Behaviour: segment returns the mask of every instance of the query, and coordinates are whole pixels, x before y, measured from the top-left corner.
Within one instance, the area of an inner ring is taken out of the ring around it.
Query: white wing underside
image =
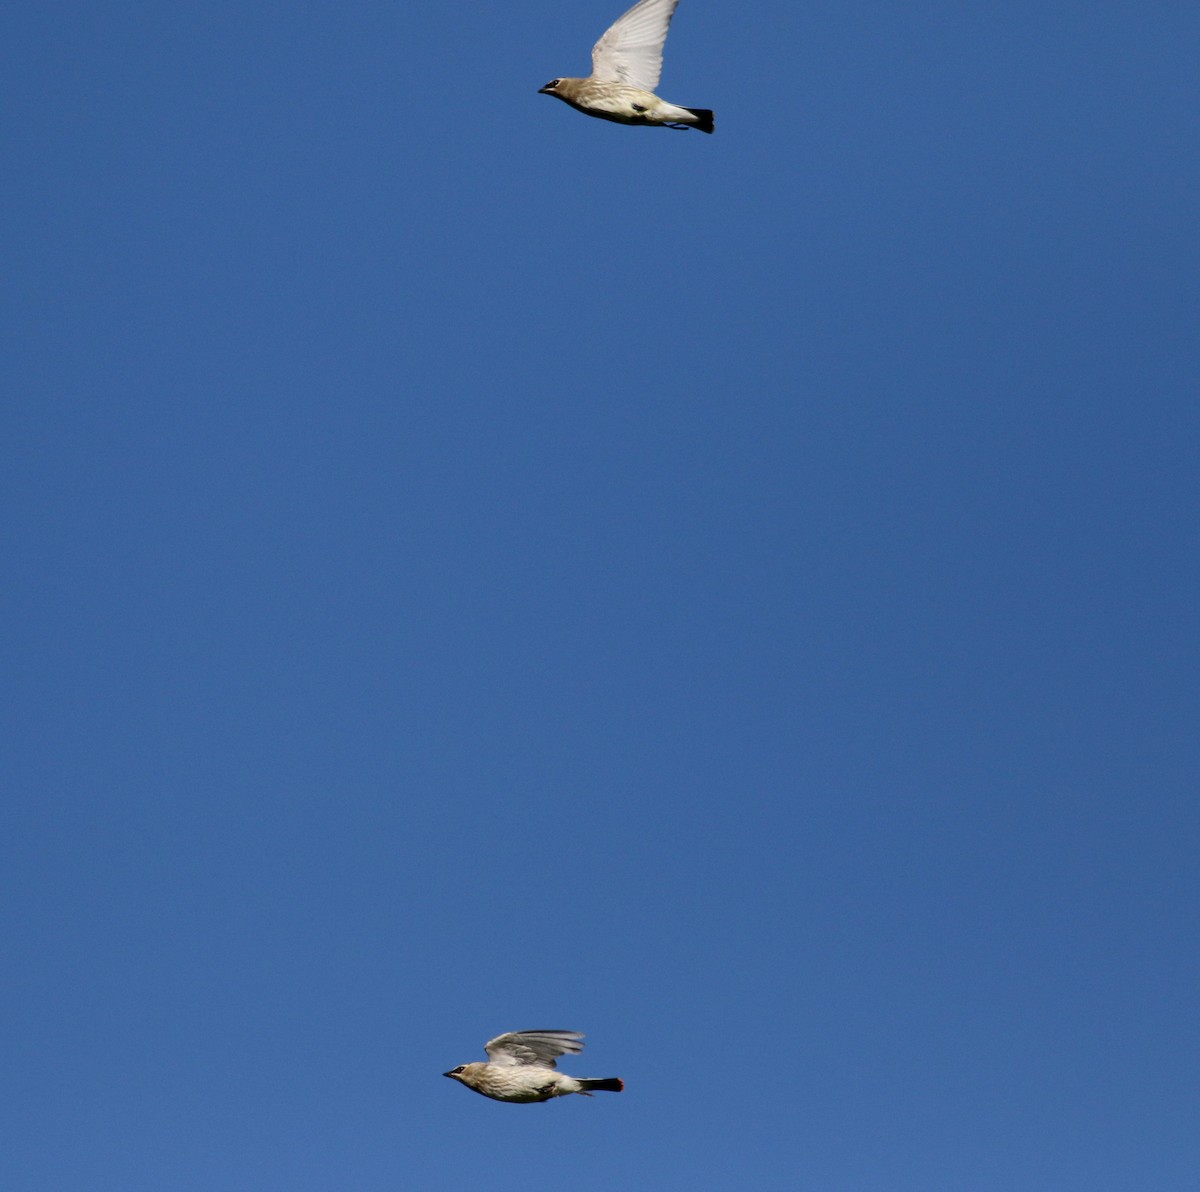
[[[678,0],[642,0],[616,21],[602,36],[592,50],[592,79],[617,81],[652,92],[656,89],[662,73],[662,50]]]
[[[553,1030],[539,1030],[503,1034],[489,1041],[485,1047],[491,1063],[506,1066],[530,1065],[554,1069],[556,1058],[564,1054],[577,1054],[582,1051],[582,1034],[577,1032]]]

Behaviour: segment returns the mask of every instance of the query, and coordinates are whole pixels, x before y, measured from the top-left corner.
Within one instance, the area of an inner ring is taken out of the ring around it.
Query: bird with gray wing
[[[487,1097],[500,1101],[520,1103],[540,1102],[571,1094],[590,1096],[593,1090],[618,1092],[623,1090],[623,1081],[618,1078],[575,1078],[556,1071],[556,1060],[560,1055],[581,1053],[583,1035],[577,1032],[558,1030],[532,1030],[506,1033],[490,1040],[485,1047],[490,1061],[462,1065],[442,1074]]]
[[[592,50],[593,72],[588,78],[555,78],[538,92],[554,96],[587,115],[624,124],[696,129],[711,134],[715,128],[712,110],[687,108],[668,103],[654,94],[662,72],[662,50],[678,0],[641,0],[609,27]]]

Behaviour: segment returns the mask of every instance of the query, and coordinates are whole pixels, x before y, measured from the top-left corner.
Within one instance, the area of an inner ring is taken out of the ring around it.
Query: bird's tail
[[[598,1078],[596,1079],[581,1079],[577,1082],[581,1085],[581,1092],[604,1091],[621,1092],[625,1086],[620,1078]]]
[[[697,119],[694,126],[703,132],[711,134],[714,130],[714,115],[713,111],[705,109],[684,109]]]

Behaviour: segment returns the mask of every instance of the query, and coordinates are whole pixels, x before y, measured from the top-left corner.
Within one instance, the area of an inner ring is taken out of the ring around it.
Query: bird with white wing
[[[490,1040],[485,1047],[490,1061],[462,1065],[442,1074],[491,1099],[517,1103],[541,1102],[571,1094],[590,1096],[593,1090],[620,1092],[624,1086],[620,1078],[575,1078],[556,1071],[556,1060],[560,1055],[581,1053],[583,1035],[577,1032],[558,1030],[532,1030],[506,1033]]]
[[[539,93],[555,96],[587,115],[624,124],[696,129],[711,134],[715,128],[712,110],[687,108],[668,103],[654,94],[662,73],[662,50],[678,0],[640,0],[606,31],[592,50],[593,72],[588,78],[557,78],[539,89]]]

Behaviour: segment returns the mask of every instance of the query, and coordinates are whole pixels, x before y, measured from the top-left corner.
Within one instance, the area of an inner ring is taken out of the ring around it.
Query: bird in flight
[[[485,1047],[490,1061],[462,1065],[442,1074],[491,1099],[519,1103],[539,1102],[575,1093],[588,1096],[595,1090],[620,1092],[624,1082],[618,1078],[585,1079],[571,1077],[556,1070],[556,1057],[581,1053],[583,1035],[577,1032],[558,1030],[532,1030],[506,1033],[490,1040]]]
[[[593,71],[589,78],[555,78],[538,92],[555,96],[585,114],[618,123],[676,128],[695,128],[710,134],[714,129],[713,111],[676,106],[663,100],[654,93],[661,76],[663,47],[678,0],[640,0],[609,28],[592,49]]]

